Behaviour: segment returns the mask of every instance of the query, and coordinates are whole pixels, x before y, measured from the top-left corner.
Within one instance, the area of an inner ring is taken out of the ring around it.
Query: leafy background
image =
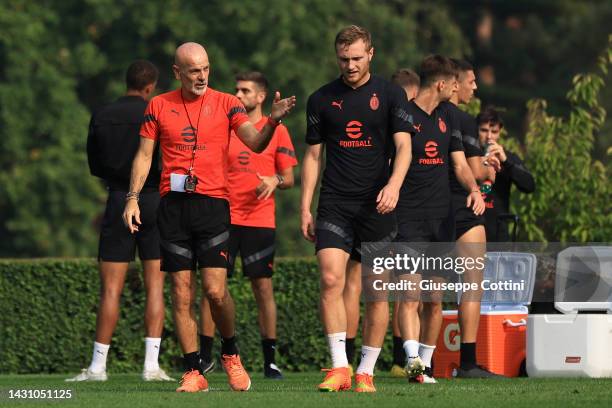
[[[99,221],[106,196],[100,182],[88,174],[85,151],[87,123],[92,110],[122,95],[124,70],[136,58],[148,58],[160,68],[160,92],[176,87],[170,71],[174,48],[183,41],[199,41],[207,47],[212,63],[211,86],[232,93],[235,73],[255,69],[265,72],[275,89],[298,96],[298,107],[287,121],[300,156],[304,148],[304,106],[308,95],[337,75],[332,43],[338,29],[352,22],[366,26],[372,31],[376,50],[373,71],[387,78],[398,67],[415,67],[423,56],[434,52],[473,60],[480,83],[478,93],[483,105],[492,104],[505,109],[509,142],[533,170],[539,187],[533,196],[515,195],[514,210],[524,218],[522,240],[611,241],[609,147],[612,140],[612,126],[603,113],[612,106],[612,90],[606,84],[610,76],[598,67],[598,57],[608,46],[609,22],[612,18],[612,3],[593,0],[526,1],[398,1],[263,0],[259,1],[97,0],[48,0],[44,1],[6,0],[0,2],[0,217],[0,257],[95,256]],[[278,194],[278,254],[289,256],[311,255],[312,247],[300,238],[298,228],[299,187]],[[572,80],[579,72],[595,72],[596,78]],[[573,86],[574,92],[568,100],[566,94]]]

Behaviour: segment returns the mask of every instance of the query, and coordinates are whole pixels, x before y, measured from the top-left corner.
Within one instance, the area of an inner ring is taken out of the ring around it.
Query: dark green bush
[[[99,289],[99,281],[96,261],[87,259],[73,259],[67,260],[43,259],[39,260],[0,260],[0,373],[47,373],[76,371],[87,365],[91,356]],[[278,361],[280,366],[290,371],[316,370],[329,364],[328,352],[319,317],[319,287],[318,270],[315,259],[286,259],[276,261],[274,283],[278,308]],[[144,354],[144,287],[139,264],[135,264],[128,275],[122,298],[120,319],[112,341],[108,363],[109,372],[133,372],[141,370]],[[236,304],[239,347],[247,368],[260,370],[263,363],[257,319],[257,309],[248,280],[244,279],[238,266],[236,277],[230,280],[230,289]],[[166,318],[162,344],[161,365],[180,371],[180,352],[174,331],[168,283],[166,287]],[[381,366],[388,366],[391,358],[390,353],[383,352]],[[388,349],[391,345],[388,340],[385,345]],[[218,340],[215,346],[218,355]]]

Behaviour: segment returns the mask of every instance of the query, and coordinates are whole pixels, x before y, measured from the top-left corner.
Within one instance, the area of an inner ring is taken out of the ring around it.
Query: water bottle
[[[487,142],[484,147],[484,156],[485,158],[489,156],[489,150],[493,143],[489,142]],[[486,160],[482,163],[486,166],[490,165],[489,164],[487,160]]]

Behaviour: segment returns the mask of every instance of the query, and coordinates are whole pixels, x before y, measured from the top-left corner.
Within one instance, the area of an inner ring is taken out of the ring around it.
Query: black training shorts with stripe
[[[229,229],[230,221],[229,204],[227,200],[194,193],[188,193],[170,192],[162,197],[160,203],[158,211],[158,224],[161,240],[161,270],[168,272],[174,272],[208,267],[227,268],[228,262]]]
[[[316,240],[315,245],[316,251],[327,248],[339,248],[350,254],[353,260],[361,262],[362,251],[361,244],[365,242],[392,242],[397,232],[396,218],[394,213],[380,214],[376,209],[376,204],[374,200],[364,202],[328,200],[319,202],[315,227],[315,234]]]
[[[233,275],[236,257],[239,251],[242,259],[242,263],[243,275],[251,279],[260,278],[272,278],[275,249],[275,229],[273,228],[231,225],[230,229],[229,252],[229,258],[228,277]]]

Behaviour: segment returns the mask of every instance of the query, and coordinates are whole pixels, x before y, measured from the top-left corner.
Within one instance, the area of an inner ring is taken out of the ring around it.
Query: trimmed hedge
[[[0,373],[38,373],[75,372],[89,363],[91,357],[99,292],[99,281],[96,261],[87,259],[74,259],[66,260],[44,259],[40,260],[0,260]],[[315,258],[279,258],[275,265],[274,284],[278,309],[278,333],[277,360],[280,366],[289,371],[307,371],[329,366],[329,355],[319,316],[319,278]],[[112,341],[107,368],[113,372],[139,372],[142,368],[144,353],[144,285],[138,262],[130,269],[123,292],[120,319]],[[236,304],[238,342],[245,365],[250,369],[260,371],[263,363],[257,319],[257,308],[248,280],[243,278],[239,265],[234,278],[230,280],[229,287]],[[166,287],[166,314],[160,361],[162,366],[181,371],[181,353],[177,343],[172,320],[168,279]],[[392,359],[389,334],[379,364],[380,368],[389,367]],[[218,355],[218,338],[215,345],[215,355]]]

